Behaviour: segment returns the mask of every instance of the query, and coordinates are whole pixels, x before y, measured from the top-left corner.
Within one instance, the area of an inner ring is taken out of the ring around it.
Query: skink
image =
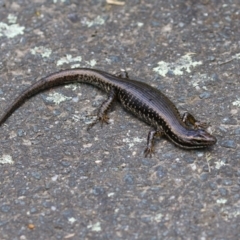
[[[153,154],[153,143],[154,137],[164,135],[174,143],[179,146],[186,149],[204,148],[212,145],[217,142],[216,138],[205,130],[206,124],[198,122],[191,114],[185,113],[182,118],[179,112],[173,103],[160,91],[141,81],[131,80],[126,75],[125,77],[121,75],[117,76],[103,71],[85,68],[63,70],[49,75],[41,79],[21,93],[5,111],[5,112],[0,119],[0,126],[7,120],[9,116],[29,98],[44,90],[57,86],[77,82],[81,82],[94,85],[108,93],[108,98],[104,101],[99,109],[97,116],[97,120],[91,124],[91,128],[97,121],[108,123],[108,119],[107,112],[112,102],[116,99],[129,111],[152,126],[154,130],[151,130],[148,135],[147,146],[144,152],[145,156]]]

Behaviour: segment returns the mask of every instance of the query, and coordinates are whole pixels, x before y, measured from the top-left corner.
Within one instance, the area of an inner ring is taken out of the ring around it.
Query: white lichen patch
[[[35,55],[39,54],[40,55],[44,58],[47,58],[51,55],[52,51],[52,50],[43,46],[38,46],[40,47],[34,47],[34,48],[30,50],[31,54]]]
[[[216,170],[217,169],[220,169],[222,166],[227,165],[222,161],[217,161],[219,162],[215,162],[216,167],[215,165]]]
[[[236,55],[235,53],[234,58],[239,59],[240,59],[240,53],[237,54]]]
[[[229,58],[222,61],[219,61],[218,64],[220,65],[228,63],[236,59],[240,59],[240,53],[238,53],[234,55]]]
[[[7,18],[9,24],[3,23],[5,22],[0,22],[0,37],[3,36],[5,36],[9,38],[12,38],[20,34],[21,34],[25,33],[22,31],[26,28],[17,24],[16,25],[17,20],[17,16],[13,15],[14,14],[9,14]]]
[[[76,122],[80,121],[84,121],[85,125],[86,123],[87,125],[92,123],[97,120],[97,116],[87,116],[80,114],[82,115],[77,114],[73,114],[72,116],[72,120]],[[93,139],[96,141],[98,141],[98,139]]]
[[[231,206],[229,205],[223,205],[220,210],[224,217],[228,220],[234,218],[239,218],[240,214],[240,203],[239,201],[235,201]]]
[[[98,232],[102,230],[101,228],[101,224],[102,223],[98,222],[94,224],[90,224],[86,227],[88,228],[95,232]]]
[[[195,72],[194,74],[189,76],[189,78],[191,78],[190,84],[192,84],[194,88],[195,87],[198,91],[200,88],[206,91],[208,91],[208,87],[207,86],[202,84],[202,83],[207,82],[208,82],[208,83],[212,81],[213,82],[215,81],[213,77],[214,76],[208,75],[210,74]]]
[[[237,211],[232,211],[230,214],[231,217],[235,218],[239,216],[240,216],[240,209],[235,210]]]
[[[82,57],[80,56],[74,57],[76,58],[72,57],[73,56],[69,54],[64,57],[60,58],[57,62],[57,66],[60,66],[66,63],[67,64],[74,62],[80,62],[82,61]]]
[[[0,159],[0,164],[14,164],[14,161],[13,161],[11,156],[6,154],[5,154],[1,156]]]
[[[77,221],[75,218],[71,217],[69,219],[68,217],[68,221],[72,224]]]
[[[231,104],[235,105],[233,106],[237,106],[240,107],[240,98],[239,98]]]
[[[191,57],[192,53],[189,53],[185,55],[176,60],[176,62],[170,62],[172,63],[162,61],[158,62],[158,67],[152,69],[160,75],[164,77],[166,76],[168,72],[172,72],[175,75],[182,75],[184,72],[185,71],[189,73],[191,72],[191,68],[195,67],[202,64],[202,61],[193,61]]]
[[[82,57],[80,56],[74,57],[73,58],[71,54],[69,54],[64,57],[60,58],[57,62],[57,66],[60,66],[64,64],[68,64],[73,63],[71,66],[71,68],[77,68],[82,67],[82,64],[80,64],[82,60]],[[87,65],[87,66],[94,67],[97,63],[98,62],[94,59],[91,59],[93,60],[87,61],[85,62],[84,66]]]
[[[94,67],[96,64],[97,63],[95,59],[85,62],[92,67]]]
[[[60,104],[60,103],[65,101],[68,100],[72,99],[71,97],[67,97],[62,94],[56,92],[54,93],[49,94],[49,95],[46,99],[49,101],[51,101],[55,103],[56,104]]]
[[[162,218],[163,218],[163,214],[161,213],[156,214],[155,216],[153,216],[152,220],[157,222],[157,223],[161,222]]]
[[[216,203],[219,204],[223,204],[227,203],[227,199],[223,198],[219,198],[221,199],[217,199]]]
[[[70,66],[72,67],[70,68],[80,68],[82,66],[79,64],[74,64]]]
[[[105,19],[101,16],[97,16],[93,21],[89,21],[85,20],[83,23],[84,24],[88,26],[88,27],[92,27],[93,25],[97,26],[95,25],[103,25],[105,23]]]
[[[197,170],[197,166],[194,162],[193,164],[189,164],[192,170],[195,171]]]
[[[6,36],[8,38],[14,38],[15,36],[23,34],[24,32],[25,27],[23,26],[18,25],[20,24],[11,24],[9,25],[5,23],[1,22],[0,23],[0,37],[2,36]]]
[[[212,79],[211,77],[204,73],[203,74],[199,73],[196,73],[192,78],[191,84],[197,89],[198,87],[199,89],[199,83],[207,81],[211,81]]]
[[[14,14],[9,14],[7,18],[9,23],[11,24],[15,24],[17,20],[17,16],[13,15]]]
[[[136,137],[132,138],[133,139],[129,138],[125,138],[124,137],[123,142],[128,143],[129,148],[132,148],[136,142],[137,143],[144,141],[143,140],[143,139]]]

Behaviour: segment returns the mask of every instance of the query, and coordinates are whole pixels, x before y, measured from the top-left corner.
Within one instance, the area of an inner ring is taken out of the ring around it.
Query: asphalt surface
[[[132,79],[139,79],[161,90],[174,102],[181,112],[188,110],[199,119],[210,123],[209,131],[219,139],[215,146],[207,150],[182,150],[165,139],[156,140],[155,153],[151,158],[144,158],[143,152],[150,127],[127,112],[116,102],[109,113],[111,120],[109,125],[97,125],[88,132],[86,127],[92,120],[92,114],[106,98],[106,94],[91,86],[76,84],[49,90],[30,99],[12,115],[0,129],[0,239],[202,239],[240,239],[240,51],[240,2],[236,0],[194,0],[190,1],[180,0],[136,0],[108,3],[104,0],[79,1],[75,0],[51,0],[19,1],[0,0],[0,113],[25,89],[40,78],[58,70],[77,67],[91,67],[113,73],[125,68]]]

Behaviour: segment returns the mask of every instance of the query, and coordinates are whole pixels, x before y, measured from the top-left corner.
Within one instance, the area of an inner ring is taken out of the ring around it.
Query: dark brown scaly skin
[[[145,151],[145,157],[153,152],[153,140],[155,136],[160,136],[165,135],[173,142],[180,147],[188,149],[203,148],[212,145],[216,143],[216,138],[203,129],[207,126],[206,125],[195,120],[193,116],[188,113],[185,113],[182,118],[174,104],[162,93],[158,90],[150,86],[143,82],[132,80],[119,76],[114,75],[98,70],[83,68],[59,71],[41,79],[21,93],[6,110],[0,119],[0,126],[7,120],[9,116],[29,98],[44,90],[57,86],[75,82],[82,82],[94,85],[107,92],[108,94],[108,98],[99,109],[97,121],[108,122],[107,111],[114,100],[118,99],[123,106],[139,118],[143,120],[153,127],[155,130],[149,132],[147,147]],[[95,122],[90,126],[94,126]]]

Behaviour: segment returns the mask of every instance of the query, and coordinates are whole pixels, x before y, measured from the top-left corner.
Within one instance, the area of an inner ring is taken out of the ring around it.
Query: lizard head
[[[217,141],[216,137],[215,137],[206,131],[207,130],[202,129],[198,129],[193,131],[188,141],[189,143],[197,148],[205,147],[209,146],[214,145]]]

